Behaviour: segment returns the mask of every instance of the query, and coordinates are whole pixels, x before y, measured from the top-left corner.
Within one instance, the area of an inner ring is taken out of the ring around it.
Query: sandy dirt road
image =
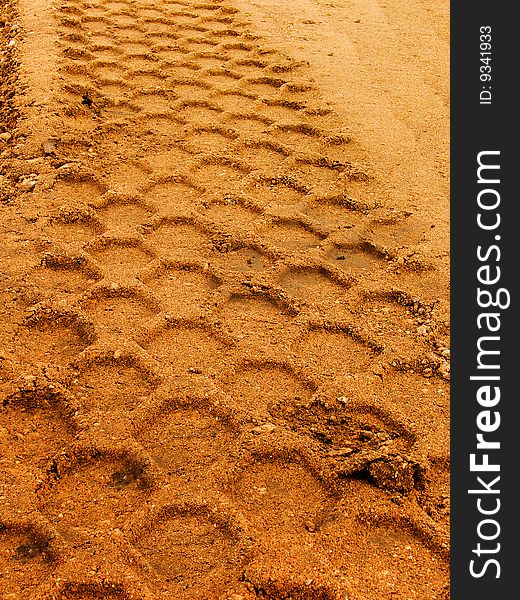
[[[0,4],[0,225],[3,239],[0,251],[0,597],[8,599],[253,599],[444,600],[449,597],[449,371],[447,20],[444,11],[419,2],[224,0],[212,2],[186,0],[20,0]]]

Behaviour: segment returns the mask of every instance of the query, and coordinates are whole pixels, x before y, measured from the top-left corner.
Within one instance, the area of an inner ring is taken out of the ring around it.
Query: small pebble
[[[340,448],[333,450],[331,450],[327,452],[327,456],[335,457],[338,456],[347,456],[353,453],[355,451],[351,448],[347,447],[342,447],[344,448]]]
[[[265,424],[258,426],[257,426],[252,429],[252,433],[256,435],[259,435],[265,433],[272,433],[275,431],[276,427],[271,423],[265,423]]]
[[[314,523],[311,521],[306,521],[304,525],[307,530],[308,531],[312,533],[316,532],[316,528],[315,523]]]
[[[28,192],[33,191],[37,183],[37,180],[31,179],[26,178],[25,180],[24,178],[20,184],[20,187],[24,192]]]
[[[44,153],[48,155],[54,153],[56,149],[56,145],[55,144],[52,140],[48,140],[42,144],[42,148]]]

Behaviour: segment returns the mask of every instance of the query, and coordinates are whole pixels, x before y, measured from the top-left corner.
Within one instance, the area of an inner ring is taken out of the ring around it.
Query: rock
[[[11,134],[7,132],[4,132],[0,134],[0,140],[6,142],[7,142],[11,140],[12,136]]]
[[[56,168],[56,171],[61,174],[70,173],[76,166],[77,168],[77,163],[66,163]]]
[[[440,375],[446,379],[450,379],[450,365],[447,361],[443,361],[440,365],[438,369]]]
[[[272,433],[275,431],[276,427],[274,424],[270,423],[265,423],[265,424],[258,426],[257,426],[252,429],[252,433],[255,435],[260,435],[264,433]]]
[[[52,154],[54,153],[56,149],[56,145],[54,140],[48,140],[42,144],[42,148],[44,153],[47,155]]]
[[[344,447],[342,448],[335,449],[327,452],[327,456],[333,457],[346,456],[351,455],[354,451],[355,450],[349,447]]]
[[[315,533],[316,531],[316,524],[311,521],[306,521],[304,525],[306,530],[310,532],[311,533]]]
[[[26,178],[21,181],[20,186],[21,190],[25,192],[28,192],[33,191],[37,183],[37,179],[34,179]]]
[[[376,365],[373,369],[372,371],[374,375],[383,379],[385,375],[385,371],[383,365]]]

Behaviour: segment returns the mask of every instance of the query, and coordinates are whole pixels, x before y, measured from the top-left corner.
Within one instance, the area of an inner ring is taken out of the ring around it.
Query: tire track
[[[181,598],[298,598],[383,597],[384,583],[367,584],[373,573],[356,547],[369,542],[390,547],[400,561],[389,561],[388,573],[415,548],[420,590],[401,580],[398,597],[438,598],[446,577],[446,523],[438,510],[439,491],[430,491],[429,468],[437,469],[448,450],[448,441],[434,438],[435,422],[446,421],[447,329],[416,282],[434,267],[402,256],[398,241],[408,216],[379,207],[377,182],[358,165],[359,149],[310,83],[306,67],[261,44],[230,3],[70,0],[55,6],[60,45],[60,124],[45,154],[56,175],[45,189],[36,192],[45,210],[36,263],[23,273],[23,303],[28,315],[11,336],[9,358],[26,383],[16,383],[4,400],[0,419],[8,438],[22,435],[41,462],[16,454],[28,474],[26,524],[0,519],[7,579],[15,595],[28,584],[33,598],[159,597],[165,594]],[[432,402],[424,415],[413,401],[418,391]],[[27,575],[16,566],[19,560],[48,570]],[[17,486],[7,485],[8,502],[14,502]],[[420,569],[436,572],[433,585]]]

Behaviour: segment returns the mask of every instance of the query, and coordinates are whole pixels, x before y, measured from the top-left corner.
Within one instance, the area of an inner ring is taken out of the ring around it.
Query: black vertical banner
[[[519,196],[515,183],[520,170],[518,144],[519,107],[513,110],[520,53],[516,42],[520,36],[516,20],[513,16],[514,2],[453,1],[451,7],[451,303],[452,310],[451,449],[452,540],[451,595],[452,600],[472,600],[520,597],[517,560],[519,538],[520,502],[516,483],[520,480],[520,430],[518,382],[520,370],[515,364],[518,353],[518,303],[513,284],[520,274],[518,244],[520,237],[518,210]]]

